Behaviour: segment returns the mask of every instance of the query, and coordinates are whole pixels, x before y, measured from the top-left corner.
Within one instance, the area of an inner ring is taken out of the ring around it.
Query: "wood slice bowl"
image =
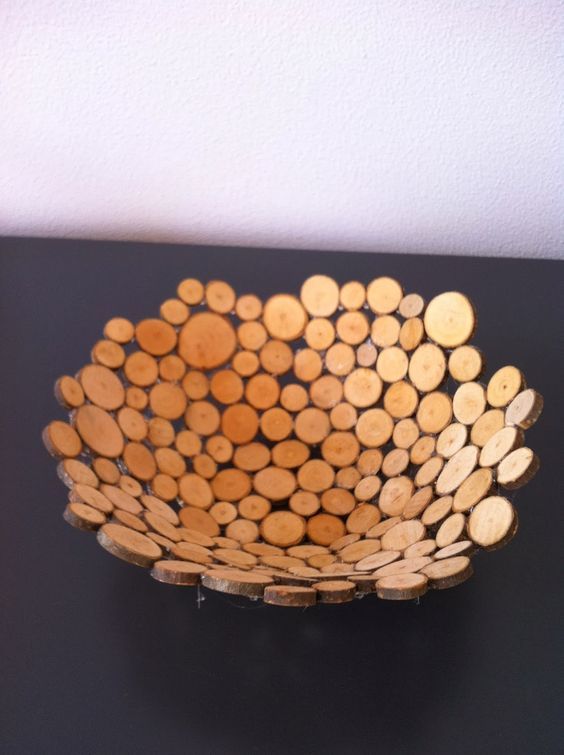
[[[485,384],[478,381],[485,367],[480,351],[468,343],[475,329],[475,312],[467,297],[457,292],[440,293],[427,304],[419,294],[404,294],[399,282],[383,276],[367,285],[352,281],[341,286],[325,275],[315,275],[304,282],[299,297],[277,293],[264,303],[252,294],[238,297],[228,282],[183,280],[175,297],[162,303],[159,316],[134,324],[120,316],[109,321],[91,353],[91,361],[74,376],[62,376],[55,384],[56,399],[70,412],[69,422],[54,420],[42,434],[48,451],[60,460],[57,473],[70,490],[63,518],[76,528],[96,532],[99,545],[117,557],[147,569],[156,580],[178,585],[197,585],[289,607],[345,602],[368,593],[394,600],[417,598],[428,589],[456,586],[472,575],[471,555],[478,549],[494,549],[507,542],[517,530],[517,514],[503,491],[520,487],[534,475],[540,462],[524,442],[524,431],[538,419],[543,401],[513,365],[500,368]]]

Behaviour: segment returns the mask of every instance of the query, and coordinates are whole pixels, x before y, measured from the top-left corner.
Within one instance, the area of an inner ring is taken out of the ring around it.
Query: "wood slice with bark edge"
[[[497,468],[496,475],[497,483],[508,489],[513,490],[523,486],[535,475],[539,468],[540,464],[538,456],[529,448],[525,447],[521,447],[508,454],[499,464]]]
[[[183,506],[178,513],[179,518],[182,526],[190,530],[196,530],[205,535],[212,537],[220,534],[220,527],[210,514],[203,509],[192,506]],[[229,528],[235,523],[231,523],[228,527]]]
[[[384,551],[380,550],[367,556],[356,562],[355,569],[360,570],[369,570],[374,571],[391,563],[399,559],[402,555],[400,551]]]
[[[143,534],[149,534],[149,528],[145,522],[137,516],[126,511],[115,508],[112,513],[112,522],[123,525],[129,528],[137,531]],[[173,542],[167,539],[167,542]]]
[[[404,509],[414,492],[414,484],[412,478],[405,476],[400,476],[386,481],[381,490],[378,503],[381,510],[385,515],[392,517],[401,515]]]
[[[433,456],[425,462],[415,474],[414,481],[415,486],[419,488],[428,486],[436,480],[440,473],[444,465],[444,460],[439,456]]]
[[[468,430],[466,426],[460,423],[452,423],[443,430],[438,437],[436,443],[436,452],[445,459],[449,459],[456,453],[462,449],[466,443],[468,438]]]
[[[418,438],[420,433],[417,423],[411,418],[405,418],[400,420],[395,424],[392,439],[395,446],[400,449],[409,449],[415,442]]]
[[[470,556],[476,549],[474,543],[470,540],[460,540],[438,550],[433,554],[435,559],[438,560],[449,558],[460,555],[465,555]]]
[[[336,322],[336,332],[341,341],[352,346],[358,346],[365,341],[369,334],[370,328],[367,318],[362,312],[350,311],[340,315]]]
[[[100,511],[105,514],[110,514],[114,508],[114,504],[98,489],[82,483],[76,483],[71,489],[69,493],[69,500],[72,502],[78,502],[86,504]]]
[[[517,518],[515,510],[508,500],[500,496],[491,496],[480,501],[474,508],[468,518],[467,527],[468,536],[478,545],[486,549],[493,549],[499,547],[514,535],[517,525]]]
[[[407,355],[403,349],[396,346],[389,346],[381,350],[377,358],[376,367],[378,374],[383,381],[389,383],[395,383],[403,379],[406,375],[408,370],[409,360]]]
[[[508,426],[501,429],[490,438],[481,450],[479,458],[479,464],[483,467],[497,465],[507,454],[524,445],[524,433],[519,427]]]
[[[396,419],[404,419],[410,417],[415,411],[419,401],[419,397],[415,388],[409,383],[405,381],[399,381],[388,387],[384,395],[384,408],[390,416]]]
[[[133,339],[135,332],[134,325],[128,319],[120,317],[114,317],[106,323],[103,330],[105,337],[120,344],[124,344],[129,342]]]
[[[483,467],[475,470],[458,488],[454,493],[452,510],[455,512],[466,512],[475,506],[478,501],[487,496],[491,491],[493,484],[493,474],[491,468]]]
[[[354,496],[357,501],[363,502],[373,500],[380,490],[382,486],[380,478],[374,475],[369,475],[364,477],[358,481],[354,488]]]
[[[162,550],[157,544],[142,534],[118,524],[109,523],[104,525],[98,530],[97,537],[99,543],[102,547],[113,555],[123,560],[138,566],[149,568],[156,561],[162,558]]]
[[[318,602],[328,604],[338,604],[353,601],[356,591],[356,585],[350,581],[344,580],[325,580],[314,583],[311,587],[317,591]]]
[[[106,515],[98,509],[92,507],[87,504],[76,502],[69,502],[63,513],[63,517],[67,523],[76,528],[87,531],[92,531],[96,530],[107,521]]]
[[[446,589],[460,584],[468,579],[472,575],[473,571],[470,559],[466,556],[456,556],[436,561],[422,569],[421,573],[429,579],[430,586],[436,589]]]
[[[135,337],[142,350],[154,356],[162,356],[172,351],[177,342],[177,334],[173,327],[168,323],[160,319],[153,318],[149,318],[138,323],[135,329]]]
[[[57,474],[59,478],[68,488],[72,488],[77,484],[84,484],[94,488],[98,486],[99,482],[98,477],[92,469],[84,463],[76,459],[70,458],[66,458],[57,465]]]
[[[433,497],[433,489],[431,485],[420,488],[414,493],[405,505],[401,513],[401,517],[405,520],[418,518],[430,503]]]
[[[256,572],[242,571],[234,569],[218,568],[210,568],[201,575],[201,581],[202,585],[212,590],[224,593],[240,595],[252,598],[258,598],[262,597],[265,588],[275,583],[272,578],[266,575]]]
[[[92,466],[101,483],[106,483],[112,485],[119,483],[120,471],[116,464],[108,458],[99,457],[92,460]]]
[[[433,563],[433,559],[428,556],[417,556],[415,557],[403,558],[395,560],[387,565],[381,567],[372,574],[378,579],[385,577],[403,574],[415,573],[419,571],[424,567]]]
[[[379,539],[362,539],[354,543],[347,545],[338,552],[339,557],[342,562],[351,564],[355,564],[368,556],[372,555],[381,550],[381,545]]]
[[[68,409],[74,409],[82,405],[85,400],[84,392],[78,380],[70,376],[66,375],[61,377],[56,381],[54,389],[55,397],[61,405]]]
[[[344,523],[339,517],[330,514],[322,513],[313,515],[307,520],[306,527],[307,535],[312,542],[321,545],[328,546],[336,540],[346,534],[346,529]]]
[[[383,349],[392,346],[397,343],[400,335],[401,327],[399,320],[391,314],[377,317],[373,322],[370,333],[371,339],[376,346]]]
[[[427,527],[431,527],[436,525],[446,517],[451,512],[453,503],[453,496],[447,495],[439,498],[432,502],[423,512],[421,516],[421,522]]]
[[[77,409],[74,418],[74,424],[84,443],[95,453],[103,457],[116,458],[122,455],[124,445],[124,441],[122,433],[117,423],[109,413],[95,405],[83,405]]]
[[[525,386],[523,374],[515,366],[505,366],[496,371],[488,383],[486,392],[488,404],[494,408],[498,408],[507,406]]]
[[[389,478],[402,474],[408,467],[410,459],[407,450],[399,448],[394,448],[386,454],[383,460],[381,470],[383,475]]]
[[[92,362],[106,367],[115,370],[119,369],[125,362],[126,354],[123,348],[118,344],[111,340],[103,339],[97,342],[92,349],[91,354]]]
[[[79,456],[82,450],[82,444],[80,436],[75,429],[68,424],[59,420],[51,421],[43,431],[42,438],[47,451],[53,456],[60,458],[73,458]]]
[[[284,585],[278,584],[265,587],[263,599],[266,604],[278,606],[303,608],[315,605],[317,598],[317,591],[311,587],[295,585]]]
[[[214,312],[222,314],[228,314],[234,309],[236,301],[236,294],[232,287],[224,281],[218,280],[213,280],[208,283],[205,288],[205,298],[208,308]]]
[[[376,583],[376,593],[379,598],[387,600],[409,600],[417,598],[423,595],[427,590],[428,581],[426,576],[422,574],[402,574],[379,578]]]
[[[314,275],[309,278],[302,284],[300,296],[303,305],[309,314],[316,317],[329,317],[337,310],[339,303],[339,296],[340,294],[338,284],[332,279],[324,275]]]
[[[435,450],[436,442],[435,437],[426,435],[427,436],[420,436],[410,449],[410,459],[411,463],[419,466],[425,464],[432,456]]]
[[[199,280],[192,278],[187,278],[180,282],[177,288],[177,294],[179,298],[187,304],[192,306],[200,304],[204,297],[204,286]]]
[[[175,560],[163,560],[155,562],[150,573],[153,578],[161,582],[175,585],[188,586],[192,586],[200,583],[200,575],[206,571],[206,566],[201,564]]]
[[[346,378],[344,382],[344,398],[348,403],[357,408],[366,408],[375,404],[378,400],[382,392],[382,381],[379,376],[374,370],[367,368],[357,368],[350,373]]]
[[[399,345],[407,352],[415,350],[421,343],[425,335],[423,321],[417,317],[407,319],[401,326],[399,336]]]
[[[470,437],[471,443],[481,448],[485,445],[490,438],[497,432],[505,426],[504,412],[498,408],[485,411],[477,420],[472,427],[470,433]]]
[[[471,445],[463,448],[447,461],[436,482],[435,489],[438,495],[442,495],[451,493],[457,489],[472,472],[478,463],[479,448]]]
[[[526,389],[518,394],[511,402],[507,408],[505,414],[505,423],[508,425],[516,425],[523,429],[527,429],[533,425],[537,420],[542,412],[544,400],[542,396],[532,389]]]
[[[336,334],[333,323],[328,318],[313,318],[308,323],[305,329],[304,338],[309,347],[318,351],[323,351],[329,348],[334,342]]]
[[[161,304],[159,312],[162,319],[174,326],[178,326],[184,324],[190,315],[190,309],[181,299],[171,298],[165,301]]]
[[[300,337],[303,333],[308,320],[307,314],[299,300],[293,296],[285,294],[279,294],[268,299],[264,306],[263,313],[263,321],[265,326],[271,337],[286,341],[291,341]]]

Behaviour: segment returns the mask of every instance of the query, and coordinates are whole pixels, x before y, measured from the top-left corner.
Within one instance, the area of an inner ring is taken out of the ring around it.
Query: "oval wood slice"
[[[162,550],[157,544],[144,535],[121,525],[109,523],[104,525],[98,530],[97,539],[101,546],[113,555],[132,564],[147,568],[162,557]]]
[[[294,585],[269,585],[265,588],[263,598],[264,602],[270,605],[289,607],[297,607],[301,608],[311,606],[315,604],[317,600],[317,591],[310,587]]]
[[[444,589],[452,587],[465,581],[472,575],[473,571],[470,559],[466,556],[457,556],[436,561],[420,570],[429,580],[432,587],[438,589]]]
[[[192,586],[198,584],[200,580],[200,575],[206,571],[206,565],[186,561],[170,560],[162,560],[155,563],[151,571],[151,576],[158,581],[175,585]]]
[[[216,591],[230,594],[243,595],[247,597],[256,598],[262,597],[265,588],[273,584],[273,579],[269,576],[255,572],[225,569],[226,568],[214,568],[208,570],[201,575],[201,583],[209,589]]]
[[[313,584],[312,586],[317,592],[319,603],[335,604],[348,602],[354,599],[356,591],[356,585],[350,581],[344,580],[324,580]]]
[[[424,594],[427,590],[428,581],[426,575],[409,573],[410,574],[400,574],[379,578],[376,583],[376,592],[379,598],[389,600],[409,600],[417,598]]]

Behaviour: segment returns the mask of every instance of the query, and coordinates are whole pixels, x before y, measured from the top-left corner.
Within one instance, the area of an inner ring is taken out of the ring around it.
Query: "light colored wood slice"
[[[470,509],[490,492],[493,484],[493,475],[491,469],[487,468],[481,468],[476,470],[468,477],[464,481],[456,491],[453,500],[453,512],[464,512]]]
[[[300,412],[295,419],[295,433],[298,439],[309,445],[314,445],[322,442],[329,434],[331,428],[329,419],[326,413],[315,407],[308,407]]]
[[[359,480],[354,489],[354,496],[357,501],[368,501],[373,500],[380,490],[382,486],[381,479],[374,475],[369,475]]]
[[[382,349],[378,357],[376,368],[379,375],[382,380],[389,383],[394,383],[403,379],[407,373],[409,361],[407,355],[404,350],[396,346],[392,346]]]
[[[87,531],[93,531],[97,529],[106,522],[106,516],[100,510],[93,508],[89,505],[77,502],[70,502],[66,507],[63,514],[65,521],[75,528]]]
[[[219,314],[211,312],[202,312],[191,316],[180,332],[178,343],[178,353],[186,362],[189,366],[204,370],[213,369],[223,365],[231,358],[236,348],[237,341],[235,332],[229,320]]]
[[[467,556],[457,556],[455,557],[439,560],[423,568],[421,573],[425,575],[429,580],[432,587],[438,589],[446,589],[460,584],[468,579],[473,573],[472,566],[470,560]]]
[[[403,554],[404,559],[417,558],[424,556],[429,556],[435,553],[437,546],[434,539],[427,539],[414,543],[406,548]]]
[[[298,566],[290,567],[289,566],[288,571],[290,575],[299,577],[306,578],[305,583],[310,584],[322,578],[322,573],[318,570],[313,567],[305,566],[304,567]],[[300,581],[302,586],[304,585],[304,581]]]
[[[371,538],[380,538],[383,534],[391,529],[397,524],[401,521],[401,517],[397,516],[384,519],[374,526],[369,529],[366,534],[366,537]]]
[[[113,555],[132,564],[147,568],[151,567],[154,562],[162,558],[162,549],[154,542],[142,534],[118,524],[109,523],[104,525],[98,530],[97,539],[101,546]]]
[[[143,510],[143,508],[139,501],[135,498],[119,488],[119,487],[107,484],[102,484],[100,487],[100,491],[113,505],[115,507],[136,515],[140,514]]]
[[[321,545],[328,546],[336,540],[346,534],[345,526],[341,519],[336,516],[325,513],[321,513],[310,517],[307,521],[307,535],[312,542]]]
[[[430,503],[429,505],[423,512],[421,516],[421,522],[427,527],[435,525],[445,518],[452,511],[453,500],[453,496],[443,496]]]
[[[217,464],[224,464],[228,462],[232,459],[234,451],[233,445],[229,439],[222,435],[216,435],[207,439],[206,444],[206,451]]]
[[[339,553],[339,556],[342,562],[354,564],[378,552],[381,548],[380,541],[377,539],[362,539],[357,542],[348,545],[341,549]]]
[[[141,443],[130,442],[124,446],[122,459],[130,474],[140,480],[147,481],[151,480],[157,472],[157,467],[155,459],[148,447]]]
[[[338,604],[353,601],[356,591],[356,585],[346,580],[324,580],[315,583],[311,586],[317,591],[319,603]]]
[[[85,400],[83,389],[78,380],[70,376],[66,375],[61,377],[56,381],[54,389],[55,396],[59,403],[66,408],[73,409],[83,405]]]
[[[128,319],[120,317],[115,317],[107,322],[104,328],[104,333],[105,337],[120,344],[124,344],[129,342],[133,339],[135,332],[134,325]]]
[[[445,459],[449,459],[456,453],[463,448],[467,441],[468,437],[468,430],[465,425],[458,423],[452,423],[443,430],[438,437],[436,443],[436,452]]]
[[[261,563],[263,564],[282,571],[285,571],[290,568],[298,566],[302,567],[305,566],[305,560],[284,555],[267,555],[260,557]]]
[[[400,302],[399,307],[399,313],[405,318],[415,317],[421,314],[423,311],[425,304],[423,297],[416,293],[412,293],[404,296]]]
[[[114,509],[112,516],[112,520],[116,523],[121,524],[131,529],[135,530],[144,534],[148,533],[149,529],[145,522],[137,516],[121,509]],[[167,538],[167,542],[171,542]]]
[[[397,343],[399,338],[401,327],[399,320],[395,317],[391,315],[377,317],[374,321],[371,328],[371,338],[373,342],[377,347],[382,348],[390,347]]]
[[[193,306],[201,303],[204,297],[204,286],[199,280],[192,278],[187,278],[180,282],[177,288],[177,294],[179,298],[187,304]]]
[[[272,501],[276,501],[285,500],[289,498],[297,487],[297,483],[295,475],[289,470],[273,466],[269,466],[257,472],[254,477],[253,482],[254,489],[259,494]]]
[[[263,496],[253,494],[244,497],[238,504],[238,512],[241,517],[253,521],[260,521],[271,511],[271,505],[269,500]]]
[[[305,330],[304,337],[306,342],[309,347],[318,351],[323,351],[329,348],[333,343],[335,339],[335,329],[332,322],[325,318],[313,318],[308,323]]]
[[[314,275],[307,279],[303,284],[301,289],[300,296],[303,305],[309,314],[316,317],[328,317],[334,313],[337,309],[339,304],[339,288],[337,283],[332,279],[324,275]]]
[[[469,540],[460,540],[436,551],[434,555],[435,560],[441,560],[443,559],[461,555],[470,555],[475,549],[474,543]]]
[[[387,477],[393,477],[402,474],[407,468],[409,464],[409,454],[405,449],[395,448],[388,453],[384,458],[382,464],[382,473]]]
[[[137,351],[128,355],[124,364],[124,373],[128,381],[135,386],[143,388],[151,385],[155,383],[158,377],[158,364],[154,357],[142,351]]]
[[[350,466],[356,462],[359,455],[360,447],[357,439],[352,433],[346,432],[332,432],[323,442],[321,448],[322,455],[326,462],[336,467],[343,467]]]
[[[252,567],[257,564],[257,558],[252,554],[239,549],[221,548],[216,548],[213,553],[214,557],[217,561],[244,569]]]
[[[221,415],[221,430],[224,436],[234,444],[239,446],[249,444],[255,437],[259,428],[259,418],[257,412],[253,407],[241,403],[229,406]]]
[[[208,509],[214,501],[214,496],[212,488],[209,482],[198,474],[189,473],[182,476],[178,482],[179,488],[179,496],[188,506],[200,509]],[[190,526],[185,524],[184,526]]]
[[[136,479],[127,475],[122,475],[118,483],[119,487],[125,492],[135,497],[139,497],[143,492],[143,487],[140,482]]]
[[[243,550],[256,556],[275,555],[284,555],[284,550],[276,546],[265,543],[254,542],[250,542],[242,545]]]
[[[248,597],[255,598],[262,597],[265,590],[268,586],[273,585],[273,579],[265,574],[261,574],[255,571],[242,571],[233,569],[219,568],[208,569],[208,570],[201,575],[201,583],[209,589],[223,593],[241,595]]]
[[[404,558],[396,560],[386,565],[381,567],[374,572],[374,576],[378,579],[395,575],[416,573],[424,567],[432,563],[433,559],[427,556],[415,556],[417,557]]]
[[[238,508],[233,504],[226,501],[222,501],[212,505],[209,511],[210,514],[220,526],[226,525],[237,518],[238,514]]]
[[[191,586],[199,583],[201,574],[207,570],[203,564],[191,563],[187,561],[169,560],[162,560],[155,563],[151,571],[151,576],[158,581],[169,584]]]
[[[253,321],[251,322],[246,322],[240,325],[237,331],[237,338],[240,344],[243,348],[252,352],[259,351],[267,341],[268,337],[268,332],[262,323]]]
[[[435,481],[439,475],[444,465],[444,460],[439,456],[433,456],[422,465],[415,475],[414,480],[416,487],[426,487]]]
[[[373,409],[369,409],[361,414],[358,420],[355,430],[358,439],[363,446],[370,448],[379,447],[387,443],[392,435],[394,423],[392,418],[386,410],[378,408]]]
[[[252,487],[252,483],[251,479],[247,473],[239,469],[228,468],[219,471],[211,482],[211,487],[214,495],[217,500],[231,502],[240,500],[250,494]]]
[[[175,526],[179,524],[180,521],[178,515],[174,509],[165,502],[157,497],[152,495],[140,495],[140,501],[144,508],[151,512],[157,514],[171,524]]]
[[[145,511],[144,518],[146,523],[150,529],[165,537],[173,542],[179,542],[181,539],[181,535],[173,524],[159,514],[151,511]]]
[[[286,469],[291,469],[302,466],[308,459],[310,455],[310,451],[309,446],[302,442],[294,439],[280,441],[272,448],[272,462],[278,467]]]
[[[371,310],[377,314],[387,314],[396,311],[403,297],[403,292],[400,284],[395,280],[389,277],[380,277],[375,279],[368,285],[366,294],[368,304]]]
[[[332,345],[325,354],[325,364],[327,369],[331,374],[342,377],[350,373],[355,364],[355,353],[353,349],[350,345],[338,342]]]
[[[418,520],[403,521],[398,523],[382,535],[381,540],[381,545],[383,550],[398,550],[402,551],[414,543],[424,539],[426,534],[426,527]]]
[[[340,402],[330,410],[330,421],[333,427],[334,428],[339,431],[344,431],[352,429],[355,425],[357,421],[358,415],[356,408],[347,402]]]
[[[355,347],[365,341],[369,334],[370,328],[367,318],[362,312],[350,311],[343,314],[337,319],[336,326],[337,334],[341,341]]]
[[[45,446],[49,453],[54,456],[60,458],[72,458],[78,456],[82,450],[82,444],[80,436],[73,427],[62,421],[54,420],[43,431],[42,438]],[[80,411],[87,407],[81,407]]]
[[[262,302],[255,294],[247,294],[238,298],[235,305],[235,312],[240,319],[245,321],[250,320],[255,320],[260,317],[262,310]]]
[[[515,510],[508,500],[500,496],[491,496],[480,501],[473,509],[468,519],[467,528],[469,537],[478,545],[486,549],[499,547],[512,537],[516,529],[517,519]]]
[[[94,471],[101,482],[113,485],[118,484],[121,473],[116,464],[108,459],[99,457],[92,460],[92,464]]]
[[[356,360],[360,367],[372,367],[376,362],[378,354],[376,347],[372,344],[367,342],[360,345],[356,351]]]
[[[265,371],[275,375],[280,375],[289,371],[292,367],[294,359],[294,353],[287,343],[280,340],[274,339],[267,342],[260,351],[259,358],[261,365]]]
[[[286,341],[294,340],[298,338],[303,334],[308,319],[306,311],[300,302],[296,297],[285,294],[279,294],[269,298],[264,307],[263,314],[263,321],[266,328],[271,337]]]
[[[487,387],[487,400],[490,405],[495,408],[504,407],[510,403],[525,386],[522,373],[515,366],[505,366],[496,371],[490,380]]]
[[[130,440],[137,441],[142,441],[147,437],[148,431],[148,424],[143,414],[140,412],[127,406],[120,409],[117,415],[117,422],[124,435]]]
[[[412,415],[416,410],[419,400],[418,394],[414,387],[409,383],[405,381],[399,381],[390,386],[386,391],[384,397],[384,407],[391,417],[398,419],[403,419]]]
[[[438,547],[442,548],[450,545],[460,538],[464,530],[466,522],[466,519],[463,513],[458,512],[450,515],[443,521],[436,534],[436,542]]]
[[[76,459],[70,458],[66,458],[57,465],[57,474],[59,478],[68,488],[72,488],[75,484],[84,484],[95,488],[99,485],[98,477],[91,468],[84,463]]]
[[[466,446],[451,457],[443,468],[437,480],[435,488],[438,495],[442,495],[451,493],[457,489],[472,472],[478,463],[479,448],[471,445]]]
[[[353,490],[361,479],[361,476],[358,470],[354,467],[346,467],[337,470],[335,480],[336,486],[342,488],[349,490]]]
[[[424,594],[427,590],[428,582],[426,576],[419,574],[400,574],[392,576],[384,577],[376,581],[376,592],[379,598],[389,600],[409,600],[417,598]]]
[[[211,537],[197,530],[191,529],[184,527],[178,527],[178,531],[183,541],[190,544],[195,544],[209,549],[215,547],[218,536]]]
[[[149,487],[149,492],[164,501],[170,502],[176,499],[178,495],[178,485],[175,479],[167,475],[158,473],[152,480]]]
[[[301,544],[303,545],[292,546],[286,550],[287,555],[302,559],[306,559],[314,555],[325,554],[329,553],[328,549],[323,546],[313,544]]]
[[[258,356],[253,351],[239,351],[234,356],[232,360],[232,368],[242,377],[249,377],[258,371],[260,364]]]
[[[377,506],[367,503],[363,503],[356,507],[348,516],[346,522],[346,528],[349,533],[364,534],[377,525],[381,518],[381,511]]]
[[[353,565],[336,562],[321,567],[322,575],[322,579],[333,579],[336,577],[343,579],[347,578],[351,576],[356,576],[357,572],[353,570]]]
[[[177,339],[177,334],[173,327],[168,323],[160,319],[150,318],[142,321],[136,326],[135,335],[137,341],[142,350],[154,356],[162,356],[172,351],[176,345]]]
[[[462,383],[475,380],[482,372],[484,365],[483,357],[480,351],[474,346],[463,345],[453,350],[449,356],[448,367],[450,375],[458,382]]]
[[[302,489],[312,492],[317,493],[327,490],[333,485],[335,474],[332,466],[325,461],[320,459],[308,460],[298,471],[297,476],[298,483]]]
[[[478,383],[470,381],[462,384],[457,390],[453,398],[453,409],[456,419],[460,422],[466,425],[473,425],[484,412],[486,408],[486,396],[484,388]]]
[[[431,502],[433,495],[433,489],[431,485],[420,488],[414,493],[405,505],[401,515],[404,520],[418,518]]]
[[[162,303],[159,312],[162,319],[174,326],[178,326],[184,324],[188,318],[190,313],[190,310],[186,303],[179,299],[171,298]]]
[[[416,465],[421,465],[428,461],[435,451],[436,441],[434,437],[426,435],[419,437],[417,441],[413,445],[410,450],[410,462]]]
[[[69,493],[69,500],[72,502],[78,502],[86,504],[100,511],[105,514],[109,514],[113,511],[114,507],[113,503],[99,490],[86,484],[80,483],[76,483]]]
[[[171,541],[157,533],[151,532],[147,532],[147,536],[154,542],[162,548],[165,553],[169,553],[175,544]]]
[[[505,415],[505,423],[508,425],[516,425],[523,429],[527,429],[533,425],[537,420],[542,412],[544,400],[542,396],[532,389],[526,389],[518,393],[508,406]]]
[[[357,281],[350,281],[343,285],[340,290],[340,302],[344,309],[351,311],[360,310],[363,306],[366,299],[366,291],[364,285]]]
[[[186,374],[182,381],[182,386],[188,398],[193,401],[205,399],[208,394],[210,389],[210,382],[208,376],[199,370],[189,370]]]
[[[523,446],[524,440],[524,434],[521,428],[509,426],[501,429],[490,438],[481,450],[479,460],[480,466],[489,467],[496,465],[508,454],[512,451]]]
[[[108,368],[98,364],[85,366],[79,373],[79,379],[85,394],[90,401],[101,408],[107,410],[114,410],[122,406],[125,400],[125,393],[124,388],[121,382],[114,372]]]
[[[278,382],[273,376],[263,373],[259,373],[250,378],[245,387],[245,397],[249,404],[258,409],[263,410],[270,408],[276,404],[279,398],[280,392],[280,387]]]
[[[123,453],[124,441],[120,428],[114,418],[104,410],[94,405],[85,405],[78,408],[75,417],[75,426],[84,443],[95,453],[105,457],[114,458],[118,457]]]
[[[435,391],[425,395],[421,400],[417,412],[417,421],[422,432],[436,434],[441,432],[451,422],[453,411],[453,404],[449,395],[440,391]]]
[[[180,509],[178,515],[181,523],[186,529],[195,530],[211,537],[216,536],[220,534],[220,529],[218,524],[208,512],[200,508],[192,506],[185,506]],[[233,523],[228,526],[232,527]],[[228,534],[232,537],[235,535]]]
[[[330,550],[335,552],[340,550],[345,547],[360,540],[361,535],[357,533],[349,533],[338,538],[329,545]]]
[[[289,498],[289,508],[295,513],[303,517],[308,517],[319,511],[320,505],[319,497],[314,493],[307,491],[298,490]]]
[[[399,334],[399,342],[401,347],[406,351],[412,351],[418,347],[422,341],[425,334],[423,321],[418,317],[408,318],[402,325]]]
[[[369,570],[374,571],[383,567],[400,558],[402,554],[398,551],[384,551],[378,550],[378,551],[363,558],[355,564],[355,569],[360,570]]]
[[[392,439],[395,446],[399,449],[409,449],[419,437],[419,428],[416,422],[410,418],[406,418],[400,420],[395,424]]]
[[[269,543],[284,548],[292,545],[296,545],[302,541],[306,532],[306,524],[304,519],[291,511],[277,511],[267,515],[260,525],[260,531],[264,540]]]
[[[267,466],[270,462],[271,454],[269,448],[263,444],[257,442],[253,442],[235,448],[233,458],[233,462],[235,466],[248,472],[255,472]]]
[[[308,402],[308,394],[305,388],[298,384],[289,384],[282,388],[280,396],[280,403],[283,408],[291,412],[299,412],[307,406]]]
[[[315,604],[317,599],[317,591],[311,587],[296,585],[286,585],[279,584],[275,585],[270,585],[265,588],[263,598],[264,603],[271,605],[290,607],[297,607],[301,608],[311,606]]]
[[[407,476],[401,476],[387,480],[383,486],[379,498],[379,506],[383,514],[392,517],[401,515],[412,496],[414,492],[414,484],[412,479]]]
[[[294,360],[294,373],[297,378],[304,382],[311,382],[317,379],[321,374],[323,367],[321,359],[318,352],[312,349],[303,349],[296,353]]]
[[[200,564],[211,565],[213,562],[213,554],[212,550],[206,548],[192,543],[181,542],[179,543],[174,543],[170,549],[171,553],[176,559],[183,560],[190,562],[195,562]]]
[[[471,442],[478,447],[482,448],[494,434],[504,427],[505,422],[503,410],[498,409],[492,409],[485,412],[479,417],[472,427],[470,435]]]
[[[353,406],[359,408],[366,408],[376,403],[381,395],[382,389],[382,382],[379,376],[374,370],[367,368],[357,368],[346,377],[344,384],[344,398]]]
[[[451,348],[460,346],[468,341],[474,332],[475,324],[475,315],[472,305],[466,296],[458,292],[446,292],[437,296],[429,302],[424,317],[425,329],[430,338],[442,347]]]
[[[324,375],[314,381],[311,385],[309,391],[312,402],[316,407],[326,410],[333,408],[341,401],[343,394],[343,385],[339,379],[332,375]]]
[[[220,403],[227,405],[237,403],[242,398],[244,391],[244,385],[240,376],[232,370],[225,369],[217,372],[212,376],[210,383],[210,391],[213,397]]]
[[[439,347],[431,343],[424,343],[415,350],[412,355],[409,364],[408,374],[411,381],[416,388],[422,392],[429,392],[435,390],[442,382],[445,376],[446,370],[446,361],[444,353]]]
[[[216,280],[208,283],[205,289],[205,298],[208,308],[213,311],[222,314],[228,314],[234,310],[236,299],[236,295],[232,287],[227,282]]]
[[[497,482],[508,489],[516,489],[527,483],[536,473],[540,465],[539,459],[530,448],[525,447],[521,447],[508,454],[500,463],[497,469]]]

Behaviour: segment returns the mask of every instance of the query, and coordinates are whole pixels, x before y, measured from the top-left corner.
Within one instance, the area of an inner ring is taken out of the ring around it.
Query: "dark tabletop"
[[[211,753],[457,753],[548,755],[562,751],[562,612],[563,486],[564,266],[561,262],[452,257],[308,252],[50,240],[0,239],[0,282],[2,381],[0,422],[2,545],[2,751],[8,753]],[[369,598],[344,606],[321,606],[302,611],[258,605],[208,591],[199,605],[196,590],[170,587],[151,580],[147,572],[117,560],[101,550],[93,536],[71,529],[61,517],[67,494],[39,438],[44,424],[64,414],[53,398],[52,382],[61,374],[72,374],[89,359],[89,351],[109,317],[120,314],[134,320],[157,313],[160,302],[171,296],[182,277],[225,278],[241,293],[298,292],[302,279],[319,271],[342,281],[392,275],[427,299],[444,290],[462,290],[474,301],[480,318],[475,342],[488,356],[487,377],[504,364],[516,364],[545,399],[545,410],[538,424],[527,433],[527,442],[542,458],[538,477],[516,494],[521,531],[507,548],[475,557],[475,577],[455,589],[428,593],[420,602],[394,603]]]

